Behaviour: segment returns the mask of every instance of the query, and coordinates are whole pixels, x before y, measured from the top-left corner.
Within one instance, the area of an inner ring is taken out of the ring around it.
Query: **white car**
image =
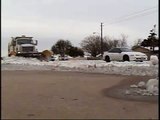
[[[53,54],[50,59],[50,61],[55,61],[55,56]]]
[[[139,52],[135,52],[130,49],[126,48],[111,48],[113,49],[108,50],[110,51],[104,52],[103,56],[103,60],[107,61],[105,62],[116,61],[143,61],[147,60],[147,55],[146,55],[143,53]]]
[[[57,59],[62,60],[68,60],[69,59],[67,55],[63,55],[65,56],[59,56],[59,58]]]

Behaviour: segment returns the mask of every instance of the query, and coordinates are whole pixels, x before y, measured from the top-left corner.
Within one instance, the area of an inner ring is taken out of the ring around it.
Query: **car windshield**
[[[32,44],[32,40],[26,39],[19,39],[18,41],[17,39],[17,44]]]
[[[123,52],[132,52],[132,50],[127,48],[121,48],[119,49]]]

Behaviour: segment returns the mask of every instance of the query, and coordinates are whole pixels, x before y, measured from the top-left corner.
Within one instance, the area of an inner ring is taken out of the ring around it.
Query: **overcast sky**
[[[129,46],[133,45],[134,41],[140,38],[145,39],[148,35],[154,24],[156,24],[157,26],[156,30],[158,31],[158,0],[2,0],[1,11],[1,20],[2,44],[2,55],[7,55],[7,45],[11,38],[12,37],[20,36],[22,35],[31,36],[39,42],[38,47],[40,51],[46,49],[50,49],[53,44],[59,39],[70,40],[74,46],[80,46],[81,41],[87,36],[91,35],[95,32],[100,33],[100,23],[102,22],[104,23],[103,30],[103,36],[108,36],[116,38],[119,38],[122,33],[128,36],[127,40]]]

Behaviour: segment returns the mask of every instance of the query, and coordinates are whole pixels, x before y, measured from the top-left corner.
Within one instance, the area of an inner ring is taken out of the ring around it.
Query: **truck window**
[[[32,44],[32,40],[26,39],[19,39],[18,41],[17,39],[17,44]]]

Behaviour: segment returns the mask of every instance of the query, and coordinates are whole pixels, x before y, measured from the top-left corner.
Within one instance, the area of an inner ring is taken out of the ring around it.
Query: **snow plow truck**
[[[9,57],[12,56],[30,57],[35,58],[42,60],[49,61],[51,57],[53,54],[53,52],[49,50],[45,50],[41,52],[38,51],[37,46],[38,42],[37,40],[33,40],[33,37],[27,37],[24,35],[20,36],[22,37],[11,37],[11,41],[8,44],[8,55]]]

